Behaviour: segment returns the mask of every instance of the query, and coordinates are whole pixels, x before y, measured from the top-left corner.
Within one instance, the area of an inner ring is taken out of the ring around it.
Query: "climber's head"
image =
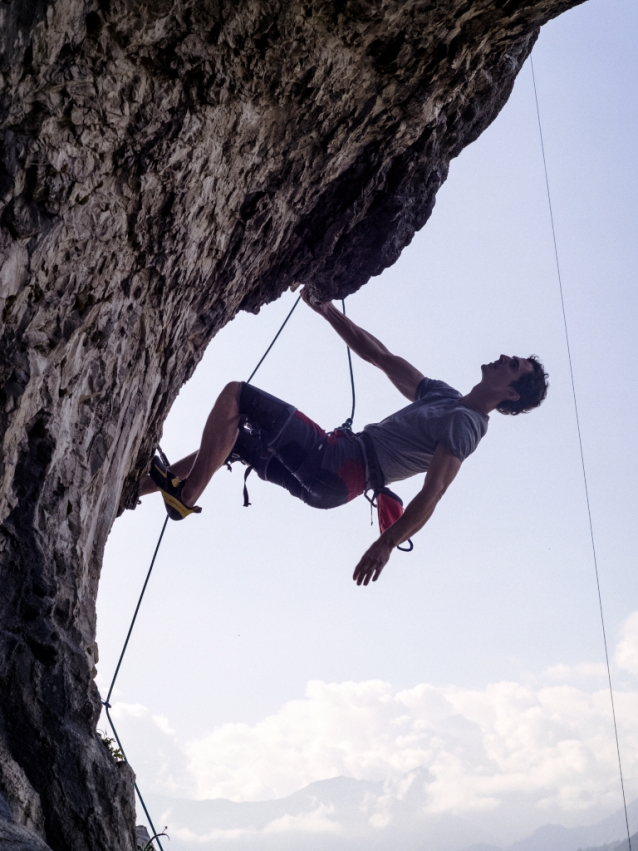
[[[548,386],[547,375],[538,357],[533,355],[527,358],[512,357],[502,354],[499,359],[489,364],[482,365],[482,386],[497,398],[500,396],[500,400],[496,405],[496,409],[503,414],[515,415],[527,412],[540,405],[546,396]]]

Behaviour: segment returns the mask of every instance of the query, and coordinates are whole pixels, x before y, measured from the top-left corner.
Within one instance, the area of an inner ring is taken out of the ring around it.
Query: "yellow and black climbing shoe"
[[[152,462],[149,475],[162,494],[169,517],[174,520],[180,520],[193,513],[201,513],[202,509],[198,506],[188,507],[182,500],[181,494],[185,483],[163,464],[159,457],[155,456]]]

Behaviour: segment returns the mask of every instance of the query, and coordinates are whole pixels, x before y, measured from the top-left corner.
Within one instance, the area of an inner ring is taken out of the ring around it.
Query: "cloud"
[[[202,834],[198,834],[185,827],[179,827],[171,831],[171,836],[181,841],[202,844],[213,842],[244,839],[259,836],[258,831],[251,829],[235,828],[237,829],[214,829]],[[166,817],[164,820],[170,819],[170,811],[167,811]]]
[[[127,758],[139,776],[144,778],[144,786],[146,790],[176,796],[194,797],[195,792],[194,781],[188,769],[183,744],[165,716],[154,714],[144,705],[113,701],[110,713],[125,751]],[[110,727],[104,713],[100,723],[103,730],[111,736]]]
[[[570,666],[563,664],[558,664],[547,668],[544,674],[547,679],[554,682],[569,682],[587,680],[599,680],[606,682],[607,675],[604,663],[582,663]]]
[[[259,840],[265,834],[278,834],[294,832],[299,832],[315,834],[341,834],[341,827],[339,823],[329,816],[334,816],[334,807],[323,804],[319,804],[314,810],[294,815],[286,814],[269,822],[261,829],[250,828],[212,829],[201,833],[197,833],[186,827],[178,826],[171,830],[172,837],[185,842],[204,844],[226,841],[237,842],[241,840],[255,839]],[[173,817],[172,809],[168,808],[161,815],[161,821],[170,821]]]
[[[329,816],[334,815],[334,806],[330,805],[320,804],[316,809],[310,812],[293,815],[287,814],[268,823],[264,829],[264,833],[277,833],[293,831],[299,831],[315,833],[339,833],[341,829],[339,823]]]
[[[242,801],[282,798],[315,781],[342,776],[382,783],[360,815],[373,828],[382,829],[391,822],[398,802],[418,799],[425,813],[479,817],[518,809],[537,813],[539,822],[571,813],[575,817],[593,807],[615,809],[617,802],[618,770],[608,690],[600,664],[584,664],[573,666],[557,665],[523,682],[498,682],[479,688],[422,684],[401,691],[380,680],[333,683],[310,681],[303,698],[289,701],[276,712],[254,724],[226,723],[195,740],[184,741],[164,716],[154,715],[143,705],[116,703],[111,710],[132,763],[149,791],[193,798],[225,798]],[[638,691],[625,690],[614,693],[629,797],[638,794],[638,784],[631,783],[638,775]],[[288,831],[338,832],[340,818],[318,801],[316,808],[283,816],[262,829],[271,834]],[[617,664],[638,674],[638,611],[627,619],[615,655]]]
[[[228,797],[238,801],[283,797],[314,781],[342,775],[368,780],[395,778],[425,767],[429,778],[426,782],[427,809],[434,813],[461,813],[489,811],[513,794],[529,796],[538,808],[587,809],[614,785],[617,768],[608,693],[604,688],[590,693],[571,685],[545,685],[534,687],[512,682],[493,683],[482,690],[422,685],[398,692],[382,681],[333,683],[309,682],[304,699],[287,702],[278,712],[254,725],[225,724],[185,748],[199,798]],[[638,692],[617,693],[617,709],[623,724],[638,736]],[[627,752],[627,776],[637,773],[638,758]]]
[[[170,722],[165,716],[159,715],[152,715],[152,720],[161,731],[166,735],[175,737],[176,731],[170,726]]]
[[[622,637],[616,648],[615,657],[616,664],[621,668],[635,675],[638,675],[638,612],[633,612],[624,623],[622,633]]]

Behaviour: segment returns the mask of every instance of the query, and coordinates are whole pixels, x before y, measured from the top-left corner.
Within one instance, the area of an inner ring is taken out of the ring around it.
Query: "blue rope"
[[[564,296],[551,197],[536,81],[533,60],[530,55],[530,62],[539,132],[553,242],[555,260],[560,297],[573,400],[577,430],[581,464],[588,517],[591,547],[592,551],[606,666],[620,781],[629,851],[632,849],[624,781],[615,706],[604,613],[593,524],[579,413]]]
[[[300,301],[302,297],[299,295],[292,308],[286,317],[280,328],[264,354],[252,372],[246,383],[250,384],[253,378],[263,362],[271,350]]]
[[[125,752],[109,711],[111,707],[110,700],[129,642],[141,605],[159,550],[169,518],[167,516],[164,521],[146,577],[125,640],[108,692],[106,700],[102,701],[105,708],[108,721],[125,761],[128,762]],[[300,294],[266,351],[252,372],[246,383],[250,384],[254,376],[274,345],[301,299]],[[153,838],[158,844],[160,851],[164,851],[162,845],[136,781],[134,785],[136,792],[153,833]],[[351,428],[355,407],[355,391],[350,350],[348,347],[348,357],[352,390],[352,415],[343,427]],[[165,466],[169,467],[169,461],[159,445],[158,452]],[[345,316],[345,302],[342,301],[343,312]]]
[[[111,683],[106,700],[102,702],[105,708],[108,721],[113,732],[121,752],[126,762],[128,761],[109,711],[111,707],[110,700],[132,632],[156,559],[165,531],[168,519],[168,514],[164,521],[142,589],[133,616]],[[136,781],[135,789],[160,850],[164,851],[162,845]]]
[[[351,431],[355,413],[356,396],[355,395],[355,385],[353,371],[351,352],[350,347],[346,345],[348,361],[350,381],[351,385],[352,403],[351,415],[340,428]],[[342,311],[344,316],[346,316],[345,300],[342,299]]]
[[[146,577],[133,616],[115,671],[104,705],[108,708],[110,705],[110,700],[115,684],[131,635],[150,577],[164,534],[167,524],[168,514],[164,521]]]
[[[152,841],[157,841],[160,851],[164,851],[157,831],[155,828],[150,815],[136,781],[134,781],[134,789],[139,799],[151,829],[153,837]],[[109,712],[110,706],[107,702],[103,702],[109,724],[112,730],[118,744],[121,753],[127,763],[128,761],[116,729]]]

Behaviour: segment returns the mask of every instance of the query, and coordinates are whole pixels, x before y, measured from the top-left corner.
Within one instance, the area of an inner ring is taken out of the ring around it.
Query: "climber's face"
[[[502,355],[497,360],[490,363],[481,365],[483,387],[496,396],[503,400],[516,401],[521,397],[511,385],[524,375],[533,371],[532,363],[528,359],[515,356]]]

